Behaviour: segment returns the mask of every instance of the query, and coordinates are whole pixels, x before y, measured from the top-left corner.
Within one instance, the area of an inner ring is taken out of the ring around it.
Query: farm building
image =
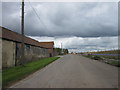
[[[41,47],[47,48],[48,50],[49,55],[51,58],[54,54],[54,42],[39,42]]]
[[[24,44],[25,42],[24,49],[24,59],[23,61],[21,56],[22,54],[22,48],[21,50],[22,44],[21,45],[22,39],[22,35],[7,29],[3,27],[0,27],[0,31],[2,31],[2,35],[1,33],[0,38],[1,42],[0,42],[2,45],[2,66],[3,68],[10,67],[14,66],[19,65],[22,63],[25,63],[30,61],[40,59],[38,58],[43,58],[53,56],[53,54],[54,42],[39,42],[35,40],[28,37],[24,36]]]

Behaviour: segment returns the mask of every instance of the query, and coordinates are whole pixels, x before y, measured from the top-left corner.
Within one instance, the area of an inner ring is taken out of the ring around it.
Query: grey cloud
[[[16,3],[9,2],[5,3],[2,3],[2,21],[1,19],[2,23],[2,27],[3,26],[7,28],[17,32],[20,33],[20,3]]]
[[[2,14],[0,14],[0,26],[2,26]],[[0,1],[0,13],[2,13],[2,3]]]
[[[35,13],[30,6],[29,3],[24,3],[26,4],[25,7],[26,14],[25,15],[25,33],[26,35],[35,36],[68,36],[87,37],[91,37],[110,36],[116,36],[118,35],[117,20],[117,3],[97,3],[91,2],[89,3],[32,3],[33,6],[36,10],[42,21],[41,22],[38,19]],[[20,33],[20,2],[16,3],[6,2],[8,3],[3,3],[2,6],[3,11],[2,13],[3,17],[2,22],[3,20],[3,26],[4,26],[12,30]],[[41,23],[42,22],[44,23],[44,25]]]
[[[52,37],[36,37],[30,36],[30,37],[39,41],[54,41],[55,43],[55,47],[61,47],[61,43],[62,43],[63,46],[62,47],[65,48],[69,49],[70,52],[74,52],[72,51],[77,52],[91,51],[100,50],[105,50],[118,49],[118,38],[117,36],[111,37],[99,37],[95,38],[97,37],[92,38],[94,37],[90,38],[86,37],[87,38],[78,37],[74,36],[70,37],[56,37],[58,38]]]

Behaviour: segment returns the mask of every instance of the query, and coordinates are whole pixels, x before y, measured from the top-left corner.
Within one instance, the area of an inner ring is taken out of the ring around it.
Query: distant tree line
[[[55,48],[53,49],[59,54],[57,55],[61,55],[68,54],[69,53],[68,49]]]

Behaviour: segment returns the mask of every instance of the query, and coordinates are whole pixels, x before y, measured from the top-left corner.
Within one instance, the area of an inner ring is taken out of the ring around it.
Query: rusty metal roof
[[[53,41],[51,42],[39,42],[40,46],[48,48],[54,48],[54,42]]]
[[[0,26],[0,30],[2,30],[2,34],[0,34],[0,38],[1,38],[14,41],[19,42],[21,43],[22,41],[22,35],[12,31],[6,28]],[[24,36],[24,43],[32,45],[41,47],[46,48],[53,48],[54,42],[39,42],[26,36]]]

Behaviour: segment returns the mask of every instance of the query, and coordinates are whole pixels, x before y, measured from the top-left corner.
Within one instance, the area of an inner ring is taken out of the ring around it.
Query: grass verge
[[[54,61],[58,59],[60,57],[49,57],[51,58],[46,58],[31,62],[24,64],[24,67],[23,65],[10,68],[2,71],[2,77],[3,75],[2,79],[2,83],[3,87],[4,87],[11,83],[12,82],[16,81],[21,79],[27,75],[28,75],[38,70],[39,69],[43,68],[44,67]]]
[[[120,67],[120,61],[111,61],[113,62],[109,62],[107,63],[115,66]]]
[[[94,55],[83,55],[86,57],[96,60],[102,60],[102,57]]]
[[[109,59],[111,59],[111,58],[108,58],[108,56],[105,57],[105,56],[104,57],[103,56],[97,56],[97,55],[82,55],[84,56],[91,59],[98,60],[98,61],[101,61],[101,60],[106,63],[114,66],[120,67],[120,61],[110,61]],[[105,61],[104,59],[106,59]],[[105,58],[103,59],[103,58]],[[107,62],[106,61],[107,60]],[[113,59],[113,58],[112,58]]]

